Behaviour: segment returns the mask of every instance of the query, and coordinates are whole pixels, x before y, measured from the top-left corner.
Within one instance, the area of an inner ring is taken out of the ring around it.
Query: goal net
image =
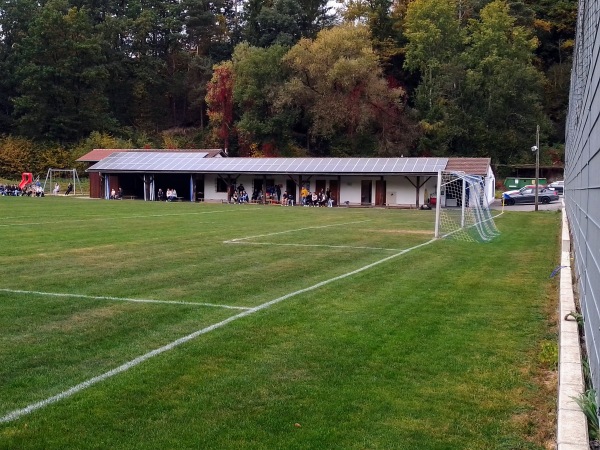
[[[441,179],[440,204],[436,205],[439,231],[438,236],[442,238],[449,238],[467,241],[480,242],[488,242],[500,233],[494,222],[486,192],[486,187],[484,178],[459,172],[441,172]]]

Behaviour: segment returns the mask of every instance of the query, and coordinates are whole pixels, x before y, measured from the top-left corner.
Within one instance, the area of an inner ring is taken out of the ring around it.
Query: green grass
[[[555,300],[556,282],[548,278],[558,259],[558,213],[506,213],[496,220],[502,236],[487,245],[441,240],[352,275],[299,294],[220,327],[74,395],[0,426],[0,449],[98,448],[407,449],[490,449],[541,448],[531,429],[535,410],[555,402],[538,384],[534,367],[542,344],[549,337],[547,306]],[[58,393],[184,336],[242,312],[204,304],[254,307],[356,270],[432,238],[433,212],[342,208],[298,208],[46,198],[0,198],[2,245],[0,249],[0,289],[24,290],[30,293],[0,292],[0,417]],[[39,292],[186,302],[197,304],[140,303],[84,297],[46,296]],[[224,241],[251,237],[233,244]]]

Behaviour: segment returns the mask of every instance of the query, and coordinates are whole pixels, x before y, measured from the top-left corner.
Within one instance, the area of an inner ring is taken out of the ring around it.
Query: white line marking
[[[360,221],[348,222],[340,223],[318,226],[307,227],[276,232],[258,235],[250,236],[223,241],[223,243],[237,243],[240,241],[263,237],[271,236],[281,234],[291,233],[299,231],[309,230],[314,229],[319,229],[331,227],[342,226],[352,224],[368,222],[371,220],[362,220]]]
[[[290,243],[284,244],[282,243],[256,242],[227,241],[223,243],[229,244],[248,245],[259,245],[282,246],[309,247],[341,248],[348,249],[361,249],[376,250],[397,251],[401,251],[401,249],[393,248],[369,247],[365,246],[354,246],[336,245],[314,244],[306,244]]]
[[[0,292],[4,292],[22,294],[27,294],[45,296],[65,297],[76,298],[81,298],[97,300],[121,301],[126,302],[149,303],[169,304],[216,307],[230,309],[248,310],[252,308],[249,307],[233,306],[227,305],[207,303],[188,302],[180,301],[170,301],[147,299],[126,298],[106,296],[93,296],[82,294],[60,293],[56,293],[35,291],[17,290],[0,288]]]
[[[224,210],[222,211],[206,211],[202,212],[180,213],[155,214],[147,215],[124,216],[122,217],[115,216],[107,217],[100,217],[94,216],[83,219],[78,219],[59,221],[34,222],[20,223],[0,224],[0,227],[4,227],[28,225],[36,225],[51,224],[80,222],[99,221],[104,221],[108,220],[113,221],[121,219],[134,219],[156,217],[181,216],[196,215],[208,214],[223,213],[232,211],[234,210]]]
[[[318,283],[306,288],[285,295],[235,315],[215,324],[211,325],[174,341],[164,346],[149,352],[98,376],[94,377],[72,387],[56,395],[11,412],[0,418],[0,423],[7,423],[76,394],[83,390],[107,379],[130,369],[153,357],[161,354],[211,331],[222,327],[234,321],[268,308],[273,305],[300,294],[315,290],[323,286],[359,273],[416,249],[433,243],[437,239],[432,239],[426,242],[401,251],[358,269]]]

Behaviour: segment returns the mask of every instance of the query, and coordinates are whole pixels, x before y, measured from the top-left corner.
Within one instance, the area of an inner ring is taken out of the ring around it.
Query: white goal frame
[[[480,176],[467,174],[463,172],[453,171],[438,171],[436,203],[435,238],[450,238],[467,241],[486,242],[500,234],[494,222],[486,192],[485,184],[487,180]]]
[[[80,180],[78,176],[77,170],[75,168],[69,169],[58,169],[50,168],[47,172],[46,178],[43,187],[44,193],[46,193],[46,186],[49,181],[49,189],[48,193],[51,193],[54,188],[53,182],[54,174],[57,173],[69,173],[70,175],[69,179],[70,179],[73,186],[73,195],[77,195],[77,186],[79,186],[79,194],[83,196],[83,191]]]

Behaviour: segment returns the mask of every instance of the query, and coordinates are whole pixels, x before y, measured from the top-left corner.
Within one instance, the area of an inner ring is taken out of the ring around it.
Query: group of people
[[[64,195],[68,195],[72,193],[73,191],[73,184],[71,183],[69,183],[66,190]],[[54,188],[53,191],[53,195],[59,195],[60,190],[60,186],[59,183],[56,183]]]
[[[45,195],[44,188],[40,182],[36,180],[36,182],[28,184],[21,188],[17,185],[8,185],[0,184],[0,196],[27,196],[44,197]],[[59,183],[56,183],[52,191],[53,195],[59,195],[60,189]],[[73,184],[69,183],[64,195],[70,195],[73,191]]]
[[[38,183],[34,184],[30,184],[23,189],[21,195],[26,196],[44,197],[45,196],[43,187]]]
[[[18,196],[22,195],[22,192],[18,185],[6,185],[0,184],[0,195],[3,196]]]
[[[301,191],[302,203],[303,206],[312,207],[333,207],[334,201],[331,195],[330,189],[328,188],[325,190],[321,189],[318,193],[316,191],[312,192],[305,187],[303,187]]]
[[[110,195],[110,199],[118,200],[122,200],[123,196],[123,192],[121,187],[119,187],[118,190],[112,189],[111,190]]]
[[[234,191],[231,197],[231,202],[234,203],[247,203],[249,202],[249,198],[248,193],[244,190],[240,190],[242,191]]]
[[[43,186],[38,182],[26,185],[22,189],[17,185],[0,185],[0,196],[19,196],[40,197],[44,197],[45,195]]]
[[[159,188],[157,194],[157,200],[160,201],[165,201],[170,202],[177,201],[178,198],[176,190],[170,188],[166,190],[166,194],[161,188]]]
[[[320,192],[310,192],[306,186],[301,189],[301,203],[303,206],[322,207],[333,207],[335,202],[331,195],[330,189],[321,189]],[[259,189],[254,190],[250,200],[242,183],[236,187],[231,184],[228,197],[228,202],[233,203],[246,203],[250,202],[262,203],[264,196],[263,191]],[[295,202],[294,194],[286,191],[281,191],[282,185],[276,185],[267,187],[266,194],[266,200],[272,203],[277,203],[283,206],[294,206]]]

